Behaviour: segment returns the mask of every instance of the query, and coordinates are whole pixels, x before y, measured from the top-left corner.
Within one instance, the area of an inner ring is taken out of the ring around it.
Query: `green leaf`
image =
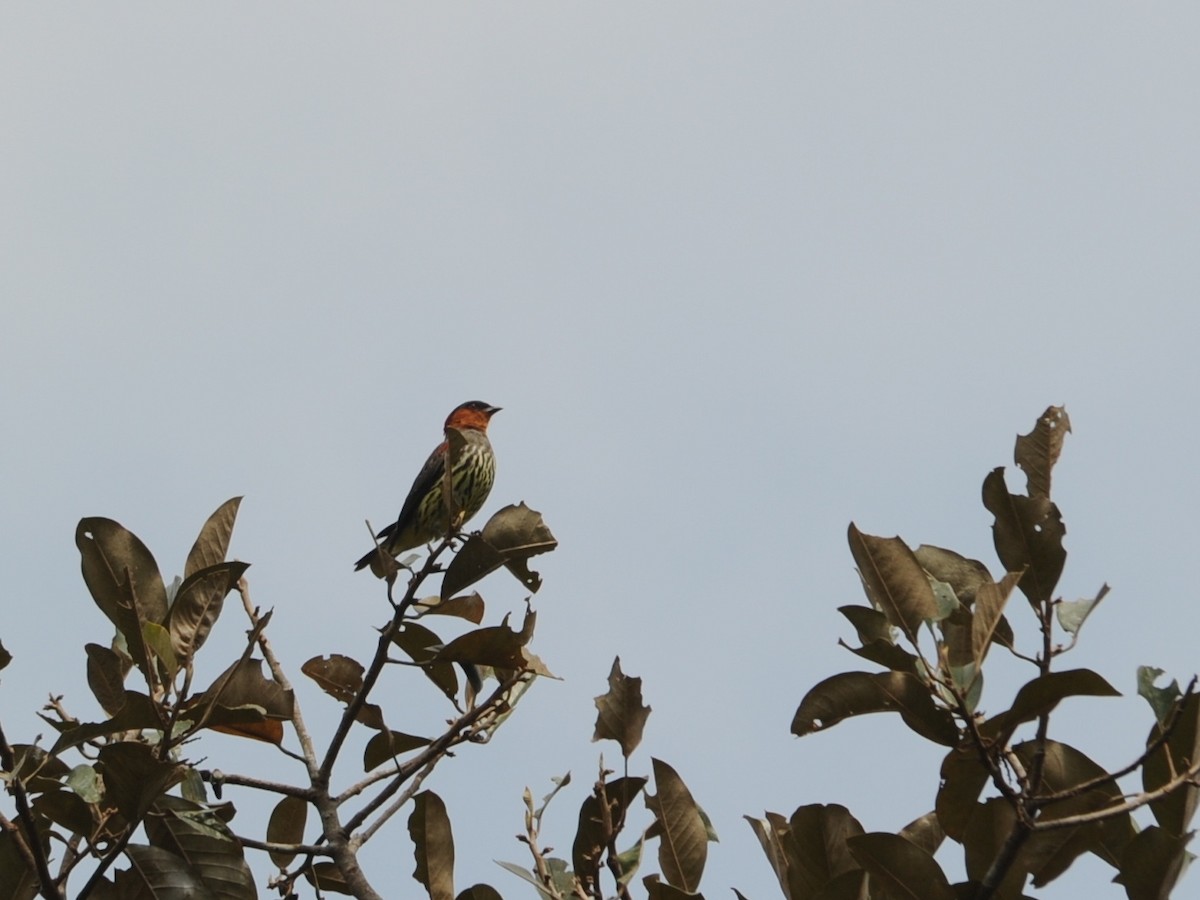
[[[832,676],[817,684],[805,695],[793,719],[791,730],[796,736],[804,736],[830,727],[848,717],[877,712],[898,711],[911,730],[936,743],[952,746],[958,741],[958,730],[950,714],[935,704],[926,686],[914,675],[894,672],[880,673],[848,672]]]
[[[1074,635],[1078,633],[1085,621],[1110,591],[1109,585],[1104,584],[1094,598],[1071,601],[1061,601],[1054,606],[1059,625],[1067,632]]]
[[[273,808],[266,831],[266,840],[271,843],[298,844],[303,842],[309,805],[303,798],[292,796],[285,796]],[[269,853],[273,865],[285,870],[295,858],[295,854],[273,851]]]
[[[1147,666],[1138,666],[1137,673],[1138,694],[1148,701],[1160,726],[1165,724],[1181,693],[1177,680],[1173,680],[1164,688],[1155,687],[1154,683],[1160,676],[1164,674],[1164,670]]]
[[[425,887],[431,900],[454,900],[453,880],[454,850],[451,826],[444,803],[439,796],[431,791],[426,790],[414,796],[414,808],[408,822],[408,830],[414,845],[416,864],[413,877]]]
[[[643,704],[641,690],[642,678],[623,675],[621,670],[619,657],[615,657],[608,679],[609,691],[593,699],[598,711],[592,742],[607,739],[615,740],[620,744],[624,758],[628,759],[641,741],[645,723],[651,711],[650,707]]]
[[[1026,497],[1009,493],[1005,483],[1003,466],[993,470],[985,479],[982,492],[984,505],[994,516],[993,537],[997,554],[1008,572],[1024,572],[1018,585],[1031,604],[1036,607],[1049,602],[1062,572],[1067,554],[1062,543],[1066,532],[1058,508],[1047,496]]]
[[[1025,472],[1027,480],[1027,492],[1030,497],[1050,497],[1051,472],[1060,455],[1066,435],[1071,431],[1070,422],[1064,407],[1049,406],[1044,412],[1030,433],[1017,437],[1013,460]]]
[[[158,659],[166,673],[167,683],[172,684],[178,671],[179,662],[173,649],[170,633],[161,625],[148,621],[142,623],[142,635],[145,646]]]
[[[502,566],[506,567],[532,592],[536,592],[541,584],[541,577],[527,568],[528,560],[534,556],[554,550],[558,542],[543,521],[541,514],[522,504],[504,507],[489,519],[480,533],[473,534],[455,556],[443,577],[442,598],[452,597]]]
[[[687,787],[673,768],[654,757],[652,763],[657,795],[645,797],[647,806],[655,815],[659,841],[659,864],[663,875],[672,886],[684,891],[693,892],[698,890],[707,855],[707,834],[701,814]]]
[[[875,832],[847,838],[847,845],[852,855],[871,876],[873,883],[878,883],[888,897],[915,900],[956,900],[956,895],[940,866],[927,851],[902,837],[891,833]]]
[[[86,764],[81,764],[72,768],[65,781],[65,785],[83,801],[90,804],[99,803],[103,796],[103,783],[99,775],[93,766]]]
[[[899,628],[912,644],[916,643],[918,631],[923,622],[936,620],[938,613],[937,604],[925,572],[912,552],[899,537],[887,539],[861,533],[852,522],[848,530],[848,541],[868,597],[874,606],[884,612],[891,624]]]
[[[224,503],[213,512],[206,521],[188,555],[184,570],[184,581],[204,569],[215,566],[225,561],[231,536],[242,497],[234,497]]]

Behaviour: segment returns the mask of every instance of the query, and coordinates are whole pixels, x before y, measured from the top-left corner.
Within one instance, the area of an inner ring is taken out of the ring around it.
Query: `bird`
[[[445,536],[472,518],[486,502],[494,483],[495,459],[487,431],[490,420],[501,408],[481,401],[468,401],[455,408],[444,421],[445,438],[431,453],[413,483],[396,520],[377,533],[379,544],[356,562],[355,571],[368,567],[380,578],[384,573],[383,552],[395,557],[401,553]],[[450,473],[452,504],[446,504],[445,493],[447,459],[453,457]]]

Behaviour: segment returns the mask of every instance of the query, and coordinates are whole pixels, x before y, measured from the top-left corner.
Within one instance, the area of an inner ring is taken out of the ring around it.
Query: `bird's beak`
[[[488,413],[489,417],[502,410],[502,408],[494,406],[490,406],[488,409]]]

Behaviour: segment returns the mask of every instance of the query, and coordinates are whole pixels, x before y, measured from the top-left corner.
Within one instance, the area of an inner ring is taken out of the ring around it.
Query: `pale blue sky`
[[[139,533],[172,576],[206,514],[231,495],[246,494],[234,542],[259,604],[275,607],[273,641],[295,676],[308,656],[336,651],[366,657],[387,605],[376,583],[350,566],[365,548],[364,516],[381,526],[394,513],[453,405],[476,397],[504,407],[491,429],[500,464],[489,511],[522,499],[543,512],[563,546],[543,563],[536,651],[565,682],[540,684],[490,748],[468,748],[428,784],[446,798],[459,842],[457,885],[487,880],[509,898],[530,892],[490,860],[520,860],[521,790],[570,769],[578,780],[546,820],[553,844],[566,853],[596,762],[592,704],[617,653],[655,708],[633,770],[649,773],[651,753],[676,767],[719,830],[704,888],[712,898],[734,885],[756,900],[779,892],[742,814],[843,801],[869,829],[894,829],[932,807],[940,751],[880,716],[797,741],[787,727],[806,688],[858,661],[835,645],[852,634],[835,607],[863,601],[845,542],[845,527],[954,547],[997,568],[979,484],[1049,403],[1066,404],[1075,427],[1054,482],[1071,553],[1060,589],[1070,598],[1114,588],[1067,665],[1094,666],[1128,696],[1065,706],[1060,734],[1111,767],[1135,756],[1150,720],[1134,689],[1134,667],[1153,662],[1183,680],[1197,668],[1191,557],[1195,540],[1200,118],[1196,7],[1182,4],[676,4],[9,4],[0,14],[0,372],[9,610],[0,637],[16,656],[0,687],[0,714],[15,739],[46,731],[33,713],[52,689],[81,717],[99,715],[85,685],[82,644],[108,634],[79,577],[73,529],[81,515],[109,515]],[[446,713],[422,684],[394,677],[379,698],[409,730],[434,727]],[[401,821],[365,864],[386,894],[417,890]],[[1124,896],[1102,864],[1090,864],[1039,897]],[[218,736],[207,752],[221,767],[284,773],[272,757]],[[215,673],[235,650],[243,626],[231,609],[205,652]],[[523,601],[517,584],[496,577],[482,586],[494,620]],[[299,698],[317,729],[332,722],[336,705],[306,683]],[[243,798],[237,824],[254,833],[259,818]]]

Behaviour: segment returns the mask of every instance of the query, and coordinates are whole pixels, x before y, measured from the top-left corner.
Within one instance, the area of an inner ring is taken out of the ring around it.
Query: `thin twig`
[[[379,816],[371,825],[352,838],[351,842],[354,847],[358,847],[364,844],[393,816],[416,794],[424,780],[433,770],[441,759],[438,757],[431,760],[418,772],[412,777],[411,782]]]
[[[258,630],[257,642],[274,680],[279,687],[293,696],[291,724],[301,748],[302,760],[306,765],[310,779],[314,779],[319,772],[315,746],[305,724],[298,699],[283,668],[275,655],[264,630],[258,628],[260,618],[256,609],[251,603],[247,579],[244,576],[238,580],[237,589],[242,600],[244,609],[254,629]]]
[[[331,857],[334,853],[328,845],[297,844],[262,841],[240,835],[234,835],[240,844],[247,848],[269,852],[293,854],[305,854],[309,856]]]
[[[37,832],[23,781],[16,769],[15,754],[4,733],[2,725],[0,725],[0,766],[12,775],[9,781],[9,789],[14,798],[19,826],[24,833],[25,843],[30,855],[34,870],[40,882],[39,893],[48,900],[61,900],[62,894],[51,875],[47,858]]]
[[[1124,803],[1085,813],[1053,819],[1039,819],[1033,826],[1035,831],[1046,831],[1076,826],[1104,820],[1125,814],[1169,795],[1186,786],[1200,786],[1200,761],[1196,761],[1189,769],[1152,791],[1145,792]]]
[[[1167,720],[1161,727],[1158,735],[1147,745],[1145,750],[1135,761],[1120,769],[1110,773],[1104,773],[1066,789],[1038,797],[1036,802],[1040,808],[1054,803],[1073,798],[1108,783],[1117,781],[1144,766],[1151,756],[1167,743],[1181,719],[1184,703],[1194,694],[1198,679],[1194,676],[1185,691],[1176,702]]]
[[[311,800],[314,795],[313,789],[286,784],[233,773],[227,773],[215,769],[200,771],[202,779],[215,785],[230,785],[250,788],[298,798],[305,800]]]

